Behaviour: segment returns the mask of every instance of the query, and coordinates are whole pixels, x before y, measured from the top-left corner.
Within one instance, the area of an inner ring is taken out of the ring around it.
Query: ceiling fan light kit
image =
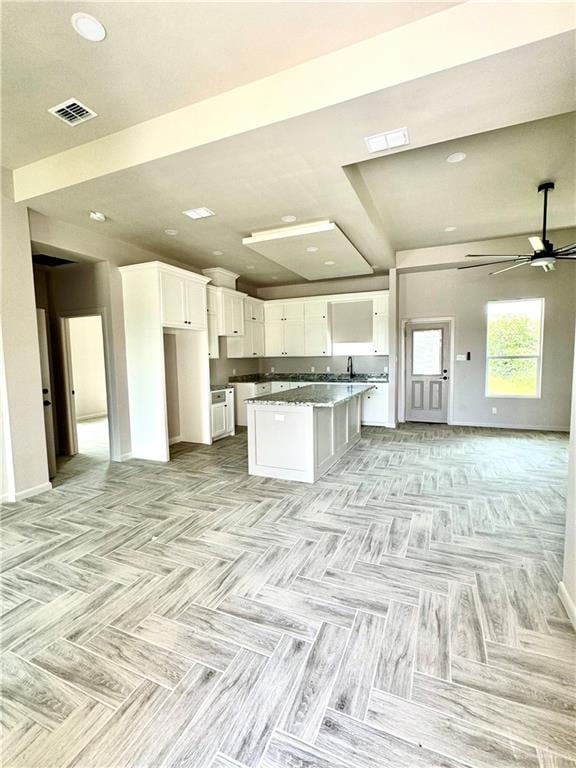
[[[527,265],[541,268],[545,272],[554,271],[557,260],[576,260],[576,243],[554,249],[553,243],[547,240],[548,193],[556,188],[554,182],[548,181],[538,184],[538,193],[544,192],[542,236],[530,236],[528,239],[533,250],[532,254],[522,254],[512,258],[504,254],[467,254],[467,258],[485,258],[501,259],[501,261],[495,261],[484,264],[472,264],[458,267],[458,269],[467,269],[500,264],[510,264],[489,274],[496,275]]]

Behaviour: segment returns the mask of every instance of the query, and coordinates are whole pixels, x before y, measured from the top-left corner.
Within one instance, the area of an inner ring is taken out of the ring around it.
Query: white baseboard
[[[505,424],[474,422],[451,421],[449,425],[454,426],[489,428],[499,429],[516,430],[544,431],[570,432],[570,426],[563,427],[555,426],[529,425]]]
[[[181,435],[180,435],[178,436],[177,436],[169,438],[169,445],[172,445],[176,443],[182,442],[183,439]]]
[[[107,416],[107,412],[105,411],[103,412],[98,412],[82,415],[84,416],[78,417],[77,415],[77,421],[80,422],[93,419],[106,417]]]
[[[566,611],[575,630],[576,630],[576,604],[569,594],[563,581],[561,581],[558,586],[558,595]]]
[[[47,482],[42,484],[22,490],[12,495],[7,495],[2,497],[2,503],[12,503],[43,493],[52,489],[52,482]]]

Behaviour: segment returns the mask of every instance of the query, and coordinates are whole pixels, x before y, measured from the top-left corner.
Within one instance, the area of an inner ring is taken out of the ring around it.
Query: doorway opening
[[[401,367],[402,385],[400,389],[402,397],[400,409],[400,421],[434,423],[452,423],[452,391],[451,372],[452,366],[453,322],[452,318],[444,318],[403,320],[401,359],[403,363]]]
[[[64,387],[65,422],[62,426],[64,430],[64,454],[70,456],[78,454],[94,460],[103,461],[110,461],[110,446],[104,336],[102,318],[101,314],[61,317]]]

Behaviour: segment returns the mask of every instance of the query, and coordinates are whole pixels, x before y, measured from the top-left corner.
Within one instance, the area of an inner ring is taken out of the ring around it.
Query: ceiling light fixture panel
[[[210,217],[216,214],[210,209],[206,207],[199,207],[182,211],[183,214],[191,219],[195,220]]]
[[[369,152],[372,153],[384,151],[407,145],[410,143],[407,128],[405,127],[369,136],[364,139]]]
[[[83,38],[91,42],[100,42],[104,40],[106,36],[106,30],[103,24],[95,17],[87,13],[81,12],[77,12],[72,15],[70,21],[75,31]]]

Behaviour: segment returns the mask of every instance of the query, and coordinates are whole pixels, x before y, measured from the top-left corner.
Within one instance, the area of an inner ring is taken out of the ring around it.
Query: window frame
[[[485,397],[488,399],[530,399],[534,400],[541,399],[542,395],[542,365],[544,333],[545,303],[544,297],[523,297],[525,298],[507,299],[500,299],[487,302],[485,312],[486,316],[485,367]],[[539,301],[541,306],[540,318],[539,343],[538,353],[533,355],[489,355],[488,351],[489,321],[489,309],[490,305],[502,304],[523,303],[528,301]],[[488,390],[489,376],[489,360],[515,360],[520,359],[536,360],[537,370],[537,393],[534,395],[512,394],[489,394]]]

